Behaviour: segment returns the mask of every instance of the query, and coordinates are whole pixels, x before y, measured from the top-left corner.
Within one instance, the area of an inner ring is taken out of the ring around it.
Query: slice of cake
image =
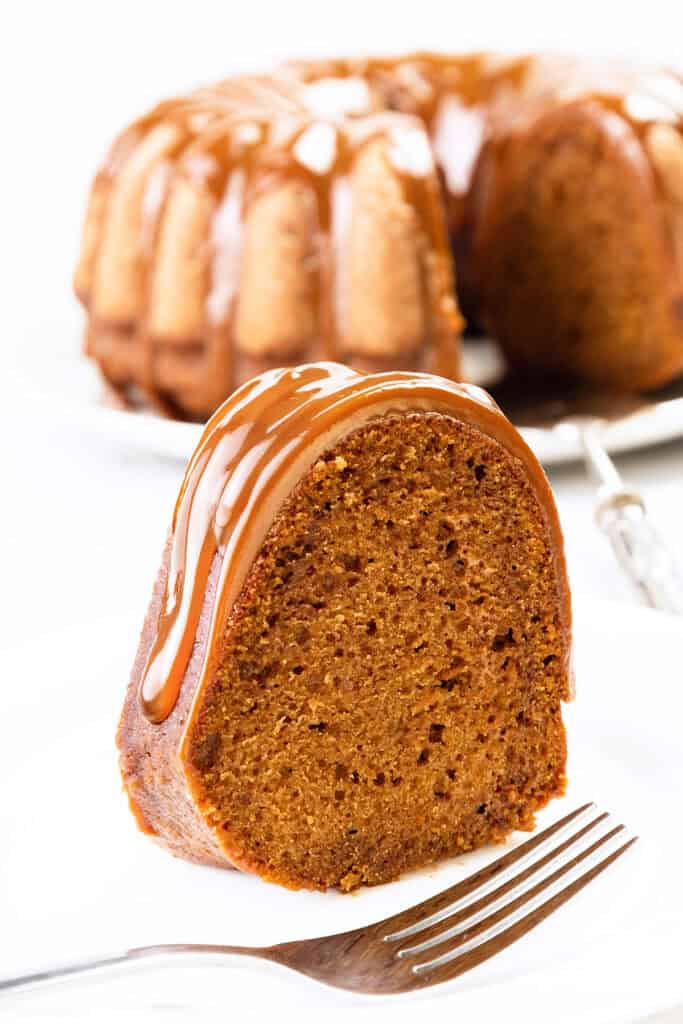
[[[570,605],[560,528],[549,485],[534,455],[485,392],[435,376],[404,372],[363,375],[336,364],[322,363],[266,373],[243,386],[212,416],[187,470],[126,697],[118,735],[123,778],[138,824],[176,854],[202,863],[238,867],[290,887],[350,889],[395,878],[404,871],[502,838],[514,829],[531,829],[535,811],[564,790],[566,750],[560,703],[570,696]]]

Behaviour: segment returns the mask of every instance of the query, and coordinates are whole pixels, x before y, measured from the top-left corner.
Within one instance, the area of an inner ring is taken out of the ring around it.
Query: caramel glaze
[[[349,189],[348,178],[359,152],[377,138],[386,142],[386,154],[407,204],[416,214],[430,269],[425,275],[429,338],[417,339],[429,355],[425,362],[418,351],[406,353],[403,365],[459,377],[459,357],[455,342],[462,324],[456,306],[449,244],[432,155],[419,119],[386,110],[369,88],[349,111],[343,88],[336,82],[336,92],[320,114],[307,86],[288,68],[269,76],[235,76],[191,95],[163,102],[124,132],[114,145],[97,179],[111,184],[139,143],[162,125],[171,125],[176,135],[155,172],[156,196],[143,208],[139,254],[145,308],[149,308],[149,275],[153,262],[161,219],[174,175],[188,179],[194,187],[210,195],[214,203],[213,268],[206,304],[207,358],[217,380],[219,400],[254,371],[230,361],[229,342],[239,284],[240,237],[246,209],[257,196],[286,181],[300,181],[315,197],[318,271],[315,277],[319,325],[318,356],[354,360],[346,344],[338,258],[346,227],[344,198]],[[155,342],[146,330],[144,317],[127,327],[129,339],[140,347],[143,367],[141,379],[144,395],[165,413],[174,414],[173,406],[155,388]],[[229,204],[233,209],[226,228],[221,229],[219,215]],[[80,297],[88,307],[89,295],[81,290]]]
[[[399,57],[297,61],[270,75],[238,75],[180,98],[167,100],[122,133],[95,181],[91,203],[101,206],[104,225],[120,175],[156,131],[172,133],[147,180],[140,212],[139,238],[129,290],[139,296],[126,319],[101,315],[90,298],[106,227],[85,248],[77,276],[77,291],[91,313],[86,349],[125,398],[133,381],[156,407],[168,415],[192,415],[216,406],[234,387],[267,368],[310,358],[337,358],[360,370],[424,370],[459,379],[460,371],[457,339],[462,326],[453,281],[452,251],[458,262],[459,298],[473,319],[478,319],[475,259],[471,245],[482,204],[480,182],[495,188],[506,162],[506,142],[514,133],[531,131],[540,118],[571,103],[590,104],[617,131],[626,162],[650,178],[670,256],[674,295],[683,292],[683,180],[675,167],[667,182],[652,155],[651,132],[664,126],[683,142],[683,80],[676,72],[626,68],[615,63],[546,56],[417,53]],[[415,213],[424,245],[421,270],[426,314],[425,337],[414,339],[414,349],[386,357],[354,352],[344,325],[344,240],[348,213],[349,175],[361,150],[380,138],[405,200]],[[313,197],[311,261],[304,271],[316,308],[317,333],[289,350],[252,355],[233,342],[240,290],[243,225],[251,203],[266,191],[295,180]],[[172,187],[183,180],[211,204],[210,261],[204,288],[204,325],[198,334],[169,341],[148,328],[156,253]],[[202,396],[189,400],[162,390],[158,366],[168,354],[196,368]],[[444,187],[437,188],[434,166]]]
[[[155,129],[171,127],[174,134],[146,187],[136,259],[142,306],[131,322],[106,323],[93,309],[92,337],[110,328],[131,361],[133,378],[155,406],[172,415],[182,411],[156,385],[160,344],[146,328],[151,272],[167,198],[175,180],[189,180],[200,195],[209,195],[213,204],[210,279],[207,283],[203,337],[185,338],[178,350],[201,357],[207,397],[217,404],[238,384],[270,366],[312,358],[339,359],[363,369],[426,369],[457,379],[460,373],[456,341],[461,324],[455,300],[451,247],[462,265],[463,291],[468,292],[469,237],[476,228],[478,197],[470,192],[475,170],[483,158],[497,167],[505,160],[505,141],[513,133],[533,129],[534,122],[548,112],[571,103],[592,104],[630,126],[635,142],[625,147],[626,160],[646,166],[661,208],[663,231],[671,236],[672,264],[677,276],[674,292],[683,284],[683,213],[652,157],[648,133],[663,124],[683,138],[683,81],[677,73],[557,57],[417,53],[395,58],[294,62],[269,75],[237,75],[181,98],[167,101],[133,124],[116,142],[93,187],[105,206],[112,200],[108,187]],[[377,137],[386,141],[388,158],[419,224],[429,269],[423,270],[429,337],[415,339],[416,347],[384,361],[354,354],[345,335],[342,254],[350,171],[361,150]],[[317,309],[317,340],[294,350],[255,358],[231,344],[239,286],[242,225],[249,205],[261,193],[287,181],[299,181],[315,196],[315,265],[310,272]],[[85,262],[78,291],[86,307],[90,304],[89,286],[104,232]],[[444,186],[440,193],[433,177],[434,163]]]
[[[574,102],[593,103],[620,116],[635,132],[642,144],[653,124],[670,124],[683,134],[683,75],[675,70],[631,66],[615,61],[601,61],[552,55],[504,55],[485,52],[457,55],[429,52],[420,52],[400,57],[338,59],[292,63],[294,70],[309,82],[328,77],[360,77],[379,94],[388,108],[416,115],[427,128],[442,177],[452,232],[460,227],[474,167],[484,142],[492,137],[501,140],[512,132],[526,130],[535,119],[555,108]]]
[[[250,568],[278,510],[299,479],[323,453],[342,437],[371,419],[395,412],[433,412],[447,415],[473,426],[503,445],[522,464],[544,514],[557,570],[558,586],[566,588],[562,536],[549,485],[535,456],[484,390],[423,373],[398,372],[364,375],[338,364],[321,362],[295,368],[269,371],[239,388],[210,419],[188,466],[175,509],[171,531],[169,570],[150,652],[142,675],[140,694],[143,711],[150,722],[161,723],[174,709],[192,649],[210,572],[217,554],[222,561],[204,662],[197,694],[215,666],[210,662]],[[570,625],[569,594],[565,588],[559,596],[566,630]]]
[[[432,176],[433,164],[419,121],[383,111],[358,118],[330,117],[316,121],[306,109],[290,110],[275,120],[269,110],[258,115],[239,113],[238,120],[221,121],[186,151],[180,169],[195,185],[212,193],[217,209],[232,197],[236,208],[228,230],[215,237],[214,274],[207,303],[208,331],[229,334],[239,282],[239,262],[224,252],[239,253],[243,210],[259,195],[288,179],[304,182],[316,199],[319,271],[316,278],[320,330],[319,356],[329,359],[346,357],[343,310],[338,291],[339,277],[335,264],[345,229],[343,194],[348,190],[348,176],[361,149],[377,138],[388,142],[387,153],[408,205],[418,216],[421,232],[433,259],[428,306],[431,314],[428,343],[432,358],[426,369],[455,378],[460,367],[454,341],[461,325],[454,298],[448,241],[442,216],[440,197]],[[310,158],[305,152],[308,143],[311,147]]]

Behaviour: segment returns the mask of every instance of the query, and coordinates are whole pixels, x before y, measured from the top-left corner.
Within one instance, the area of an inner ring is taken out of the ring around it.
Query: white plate
[[[69,348],[59,359],[42,352],[39,365],[18,366],[18,391],[29,394],[43,409],[48,405],[55,414],[73,421],[89,434],[100,434],[127,447],[185,461],[189,459],[201,435],[202,426],[163,418],[152,413],[114,409],[106,398],[104,388],[96,368]],[[683,397],[652,403],[637,413],[611,423],[605,429],[603,437],[606,449],[613,453],[637,449],[683,436]],[[552,429],[522,428],[521,433],[542,462],[547,466],[574,461],[582,457],[581,443],[575,427],[559,425]],[[494,348],[478,340],[475,344],[465,343],[465,377],[485,386],[495,376],[499,365]]]
[[[411,1021],[427,1012],[449,1019],[505,1019],[545,1022],[630,1020],[683,998],[679,959],[683,930],[680,854],[683,841],[680,770],[680,723],[683,718],[683,693],[680,686],[680,622],[658,613],[593,602],[576,616],[578,698],[566,711],[570,743],[569,794],[539,816],[546,824],[588,798],[597,801],[642,836],[630,854],[540,927],[493,960],[449,984],[416,995],[384,998],[353,996],[327,989],[276,968],[188,968],[109,977],[0,999],[0,1018],[29,1012],[51,1020],[68,1008],[70,1016],[113,1021],[123,1012],[133,1019],[153,1020],[169,1011],[209,1010],[236,1021],[289,1020],[345,1019],[352,1008],[355,1020]],[[286,891],[250,876],[196,866],[172,858],[136,830],[121,793],[114,748],[114,729],[139,624],[123,618],[79,627],[69,634],[38,636],[30,648],[3,652],[3,736],[0,754],[0,973],[8,974],[53,960],[155,942],[266,943],[341,930],[383,917],[443,889],[501,851],[489,849],[351,896]]]

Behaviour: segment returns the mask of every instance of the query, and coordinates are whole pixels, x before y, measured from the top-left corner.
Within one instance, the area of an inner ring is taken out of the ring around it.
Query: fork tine
[[[460,939],[452,947],[468,941],[470,936],[476,935],[506,917],[517,908],[532,900],[537,895],[551,886],[565,874],[574,869],[579,863],[588,858],[617,835],[624,830],[624,825],[619,825],[603,835],[589,846],[584,848],[571,859],[564,862],[551,873],[542,877],[535,885],[524,889],[515,896],[515,888],[507,894],[510,898],[506,900],[504,896],[498,900],[495,893],[480,902],[481,910],[472,914],[472,906],[458,916],[461,923],[454,927],[449,927],[425,942],[402,949],[397,953],[398,957],[412,956],[452,938]]]
[[[532,890],[519,900],[512,903],[503,911],[493,915],[477,927],[461,936],[455,947],[432,960],[424,961],[413,966],[412,971],[417,987],[426,984],[430,985],[454,978],[501,951],[535,927],[587,885],[620,857],[637,841],[637,837],[633,837],[599,860],[567,885],[544,900],[541,893],[571,869],[575,869],[579,864],[622,830],[621,825],[599,841],[541,884],[536,892]],[[530,909],[525,913],[518,913],[528,905]],[[491,925],[492,917],[498,919]],[[477,934],[470,937],[472,930]]]
[[[421,941],[416,945],[403,948],[396,955],[400,957],[413,955],[440,943],[453,936],[471,927],[500,907],[505,907],[515,899],[531,889],[534,884],[533,879],[540,872],[539,882],[549,875],[542,871],[557,862],[559,857],[570,849],[599,825],[604,823],[609,817],[608,813],[603,813],[557,846],[492,891],[487,891],[483,897],[475,900],[460,901],[450,907],[448,914],[440,917],[438,922],[411,934],[419,934]],[[620,826],[609,835],[624,828]],[[443,924],[448,926],[444,931]]]
[[[473,893],[473,899],[481,896],[511,874],[514,865],[518,866],[579,818],[596,809],[595,803],[589,802],[573,811],[513,850],[505,854],[479,871],[444,891],[417,905],[409,908],[378,923],[376,927],[393,929],[383,939],[387,942],[399,941],[438,922],[452,913],[453,903],[463,901]]]
[[[417,906],[387,919],[390,924],[404,925],[403,930],[394,934],[404,938],[416,931],[408,922],[439,905],[441,910],[426,916],[434,935],[438,934],[436,920],[444,931],[426,952],[423,944],[409,951],[386,941],[387,921],[320,938],[279,944],[256,954],[329,984],[352,991],[384,994],[413,991],[453,979],[497,953],[528,932],[625,853],[636,840],[627,836],[623,825],[606,825],[607,814],[600,814],[592,803],[573,812],[469,879]],[[470,892],[474,897],[459,914],[458,929],[452,928],[452,900]],[[548,867],[536,876],[541,845],[550,845],[550,854],[542,856]],[[594,820],[579,829],[578,818],[591,810]],[[572,835],[559,845],[557,837],[564,828]],[[519,864],[531,855],[532,865],[520,873]],[[500,884],[504,874],[517,876],[509,886]],[[520,889],[519,876],[528,877],[532,886]],[[597,824],[601,826],[596,836],[588,835]],[[482,898],[481,891],[489,885],[488,899]],[[506,889],[507,900],[500,899],[501,889]]]

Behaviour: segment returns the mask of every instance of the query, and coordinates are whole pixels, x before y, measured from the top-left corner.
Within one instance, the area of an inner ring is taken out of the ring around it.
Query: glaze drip
[[[93,186],[75,287],[90,316],[85,347],[125,402],[143,397],[166,414],[203,420],[236,386],[271,367],[324,358],[338,360],[362,370],[426,370],[459,379],[459,318],[451,252],[456,253],[462,303],[473,318],[487,313],[477,305],[475,259],[470,244],[480,210],[476,168],[495,167],[514,133],[534,132],[536,119],[574,104],[589,106],[620,136],[625,159],[646,178],[662,210],[680,286],[683,264],[683,81],[677,72],[558,57],[418,53],[399,57],[290,63],[271,74],[234,76],[163,103],[133,124],[115,143]],[[276,301],[261,302],[271,281]]]
[[[142,387],[148,399],[166,414],[174,415],[173,403],[155,387],[158,346],[149,327],[153,302],[149,281],[157,248],[158,228],[172,193],[186,183],[211,206],[209,241],[212,251],[204,305],[205,360],[215,384],[216,404],[231,390],[263,366],[272,353],[250,352],[251,337],[236,329],[239,286],[243,268],[243,227],[250,208],[261,196],[293,183],[313,199],[308,281],[316,314],[315,338],[300,338],[297,351],[277,353],[277,363],[318,352],[318,357],[353,361],[354,344],[345,331],[345,251],[347,246],[348,206],[344,202],[358,156],[368,147],[378,144],[424,241],[424,252],[431,254],[422,267],[428,312],[424,336],[413,341],[424,346],[429,356],[419,368],[458,377],[459,363],[456,341],[461,325],[454,294],[448,236],[442,213],[433,157],[421,122],[415,117],[384,109],[379,94],[358,77],[308,85],[289,68],[268,76],[235,76],[184,97],[167,100],[132,125],[115,143],[99,175],[100,186],[110,190],[109,207],[115,206],[118,184],[142,149],[149,163],[140,205],[138,244],[130,269],[131,320],[135,322],[130,339],[143,367]],[[412,369],[417,355],[411,351],[389,364]],[[231,337],[238,337],[231,360],[229,353]],[[82,300],[89,306],[90,295],[79,288]],[[319,84],[329,86],[321,103]],[[184,341],[187,348],[198,343],[188,336]]]
[[[266,372],[238,389],[211,418],[188,466],[175,508],[171,534],[170,568],[153,642],[142,677],[140,695],[144,713],[151,722],[161,722],[173,712],[190,657],[212,563],[217,556],[222,559],[206,652],[214,651],[251,566],[282,503],[311,465],[342,437],[373,418],[395,412],[438,412],[466,422],[499,442],[521,460],[544,509],[556,552],[562,552],[562,542],[547,482],[534,456],[488,395],[480,389],[422,373],[399,372],[364,375],[335,363],[321,363]],[[211,670],[210,652],[202,668],[202,682]]]

